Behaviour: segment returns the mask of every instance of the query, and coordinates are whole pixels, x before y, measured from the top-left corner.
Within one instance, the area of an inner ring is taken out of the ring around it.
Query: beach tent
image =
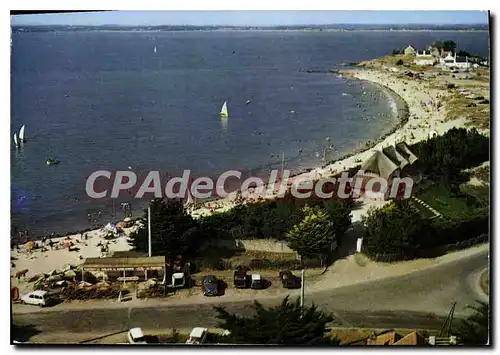
[[[376,174],[385,179],[393,177],[396,172],[401,170],[405,167],[414,163],[418,159],[411,151],[406,144],[403,142],[395,145],[386,147],[381,150],[376,150],[371,157],[366,160],[361,167],[363,171]]]
[[[401,143],[396,144],[396,148],[400,154],[404,156],[409,162],[411,164],[413,164],[418,159],[409,148],[405,142],[401,142]]]
[[[115,234],[119,233],[117,231],[117,230],[116,226],[110,223],[108,223],[104,228],[103,226],[103,230],[106,232],[111,232]]]
[[[396,164],[387,156],[380,150],[376,150],[370,158],[369,158],[362,164],[361,169],[366,172],[376,174],[385,179],[389,179],[400,167]]]
[[[383,149],[383,153],[387,156],[395,163],[399,166],[400,169],[403,169],[406,165],[410,164],[408,160],[397,150],[395,146],[389,146],[384,148]]]

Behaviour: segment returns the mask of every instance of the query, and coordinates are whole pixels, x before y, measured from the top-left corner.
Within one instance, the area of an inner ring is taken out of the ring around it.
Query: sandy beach
[[[408,104],[408,120],[392,133],[371,148],[325,166],[317,168],[296,177],[313,180],[320,178],[330,177],[361,164],[377,149],[399,142],[404,141],[409,145],[426,139],[433,133],[441,135],[453,127],[464,127],[467,121],[463,118],[446,121],[446,104],[442,99],[449,94],[446,89],[438,88],[434,79],[418,80],[400,75],[386,70],[362,69],[341,71],[343,75],[350,78],[369,81],[388,88],[397,94]],[[131,250],[126,238],[134,228],[129,228],[122,233],[120,237],[110,241],[105,241],[99,229],[87,233],[89,239],[83,240],[80,234],[68,236],[77,251],[70,251],[66,248],[42,251],[40,249],[28,252],[23,245],[19,250],[14,249],[11,254],[11,276],[22,270],[29,270],[25,273],[28,278],[41,273],[48,273],[55,269],[61,269],[67,264],[76,265],[81,264],[85,258],[102,256],[101,251],[102,243],[108,243],[108,255],[112,255],[113,252]],[[234,192],[224,199],[210,202],[195,210],[191,209],[190,213],[195,217],[224,211],[234,206],[238,193]],[[12,278],[12,286],[19,286],[21,293],[27,284],[21,280],[20,284],[16,278]],[[255,201],[260,198],[275,198],[255,193],[244,201]],[[57,244],[64,243],[64,237],[52,239]],[[365,201],[362,210],[366,211],[370,205],[370,201]],[[439,101],[444,103],[439,109],[435,103]],[[360,219],[361,214],[353,216],[354,221]],[[432,105],[426,104],[432,102]]]

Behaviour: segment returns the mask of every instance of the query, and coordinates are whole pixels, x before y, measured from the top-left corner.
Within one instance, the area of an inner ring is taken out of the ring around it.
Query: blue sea
[[[227,170],[240,170],[245,175],[265,176],[270,169],[280,167],[283,153],[286,168],[297,171],[322,164],[322,151],[328,145],[334,145],[326,160],[332,160],[389,131],[397,121],[392,108],[399,100],[374,85],[339,77],[327,71],[344,62],[356,62],[391,53],[394,48],[403,48],[410,44],[417,48],[438,40],[454,39],[458,48],[488,56],[488,32],[314,32],[245,31],[169,32],[57,31],[53,32],[12,33],[11,80],[11,137],[25,124],[27,142],[21,149],[11,148],[11,176],[12,190],[11,217],[13,229],[28,230],[31,236],[72,231],[89,227],[88,213],[97,224],[123,218],[120,203],[129,202],[135,215],[139,214],[146,201],[135,201],[125,196],[115,201],[114,215],[111,198],[93,200],[85,195],[85,181],[96,170],[131,170],[141,175],[155,169],[171,176],[180,176],[184,169],[191,169],[193,176],[215,176]],[[219,111],[226,100],[229,116],[226,126],[220,123]],[[59,159],[61,164],[48,166],[45,162],[50,156]]]

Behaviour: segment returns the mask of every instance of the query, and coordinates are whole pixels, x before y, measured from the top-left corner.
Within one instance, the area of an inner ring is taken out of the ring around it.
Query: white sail
[[[157,47],[155,45],[154,49],[154,53],[157,53]]]
[[[19,140],[21,143],[25,141],[24,133],[25,131],[25,125],[23,125],[20,130],[19,133]]]
[[[14,133],[13,137],[15,145],[18,146],[18,142],[17,135],[18,134]]]
[[[223,104],[223,105],[220,112],[220,117],[223,118],[227,118],[228,116],[227,103],[226,100]]]

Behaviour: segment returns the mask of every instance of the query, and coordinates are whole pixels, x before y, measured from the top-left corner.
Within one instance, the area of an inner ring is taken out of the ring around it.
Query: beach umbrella
[[[72,270],[69,270],[65,272],[64,277],[66,279],[72,279],[76,277],[76,272]]]
[[[118,222],[117,224],[117,228],[120,229],[126,228],[127,226],[126,222]]]
[[[35,246],[35,245],[34,241],[28,241],[25,245],[26,249],[30,250],[34,248]]]

